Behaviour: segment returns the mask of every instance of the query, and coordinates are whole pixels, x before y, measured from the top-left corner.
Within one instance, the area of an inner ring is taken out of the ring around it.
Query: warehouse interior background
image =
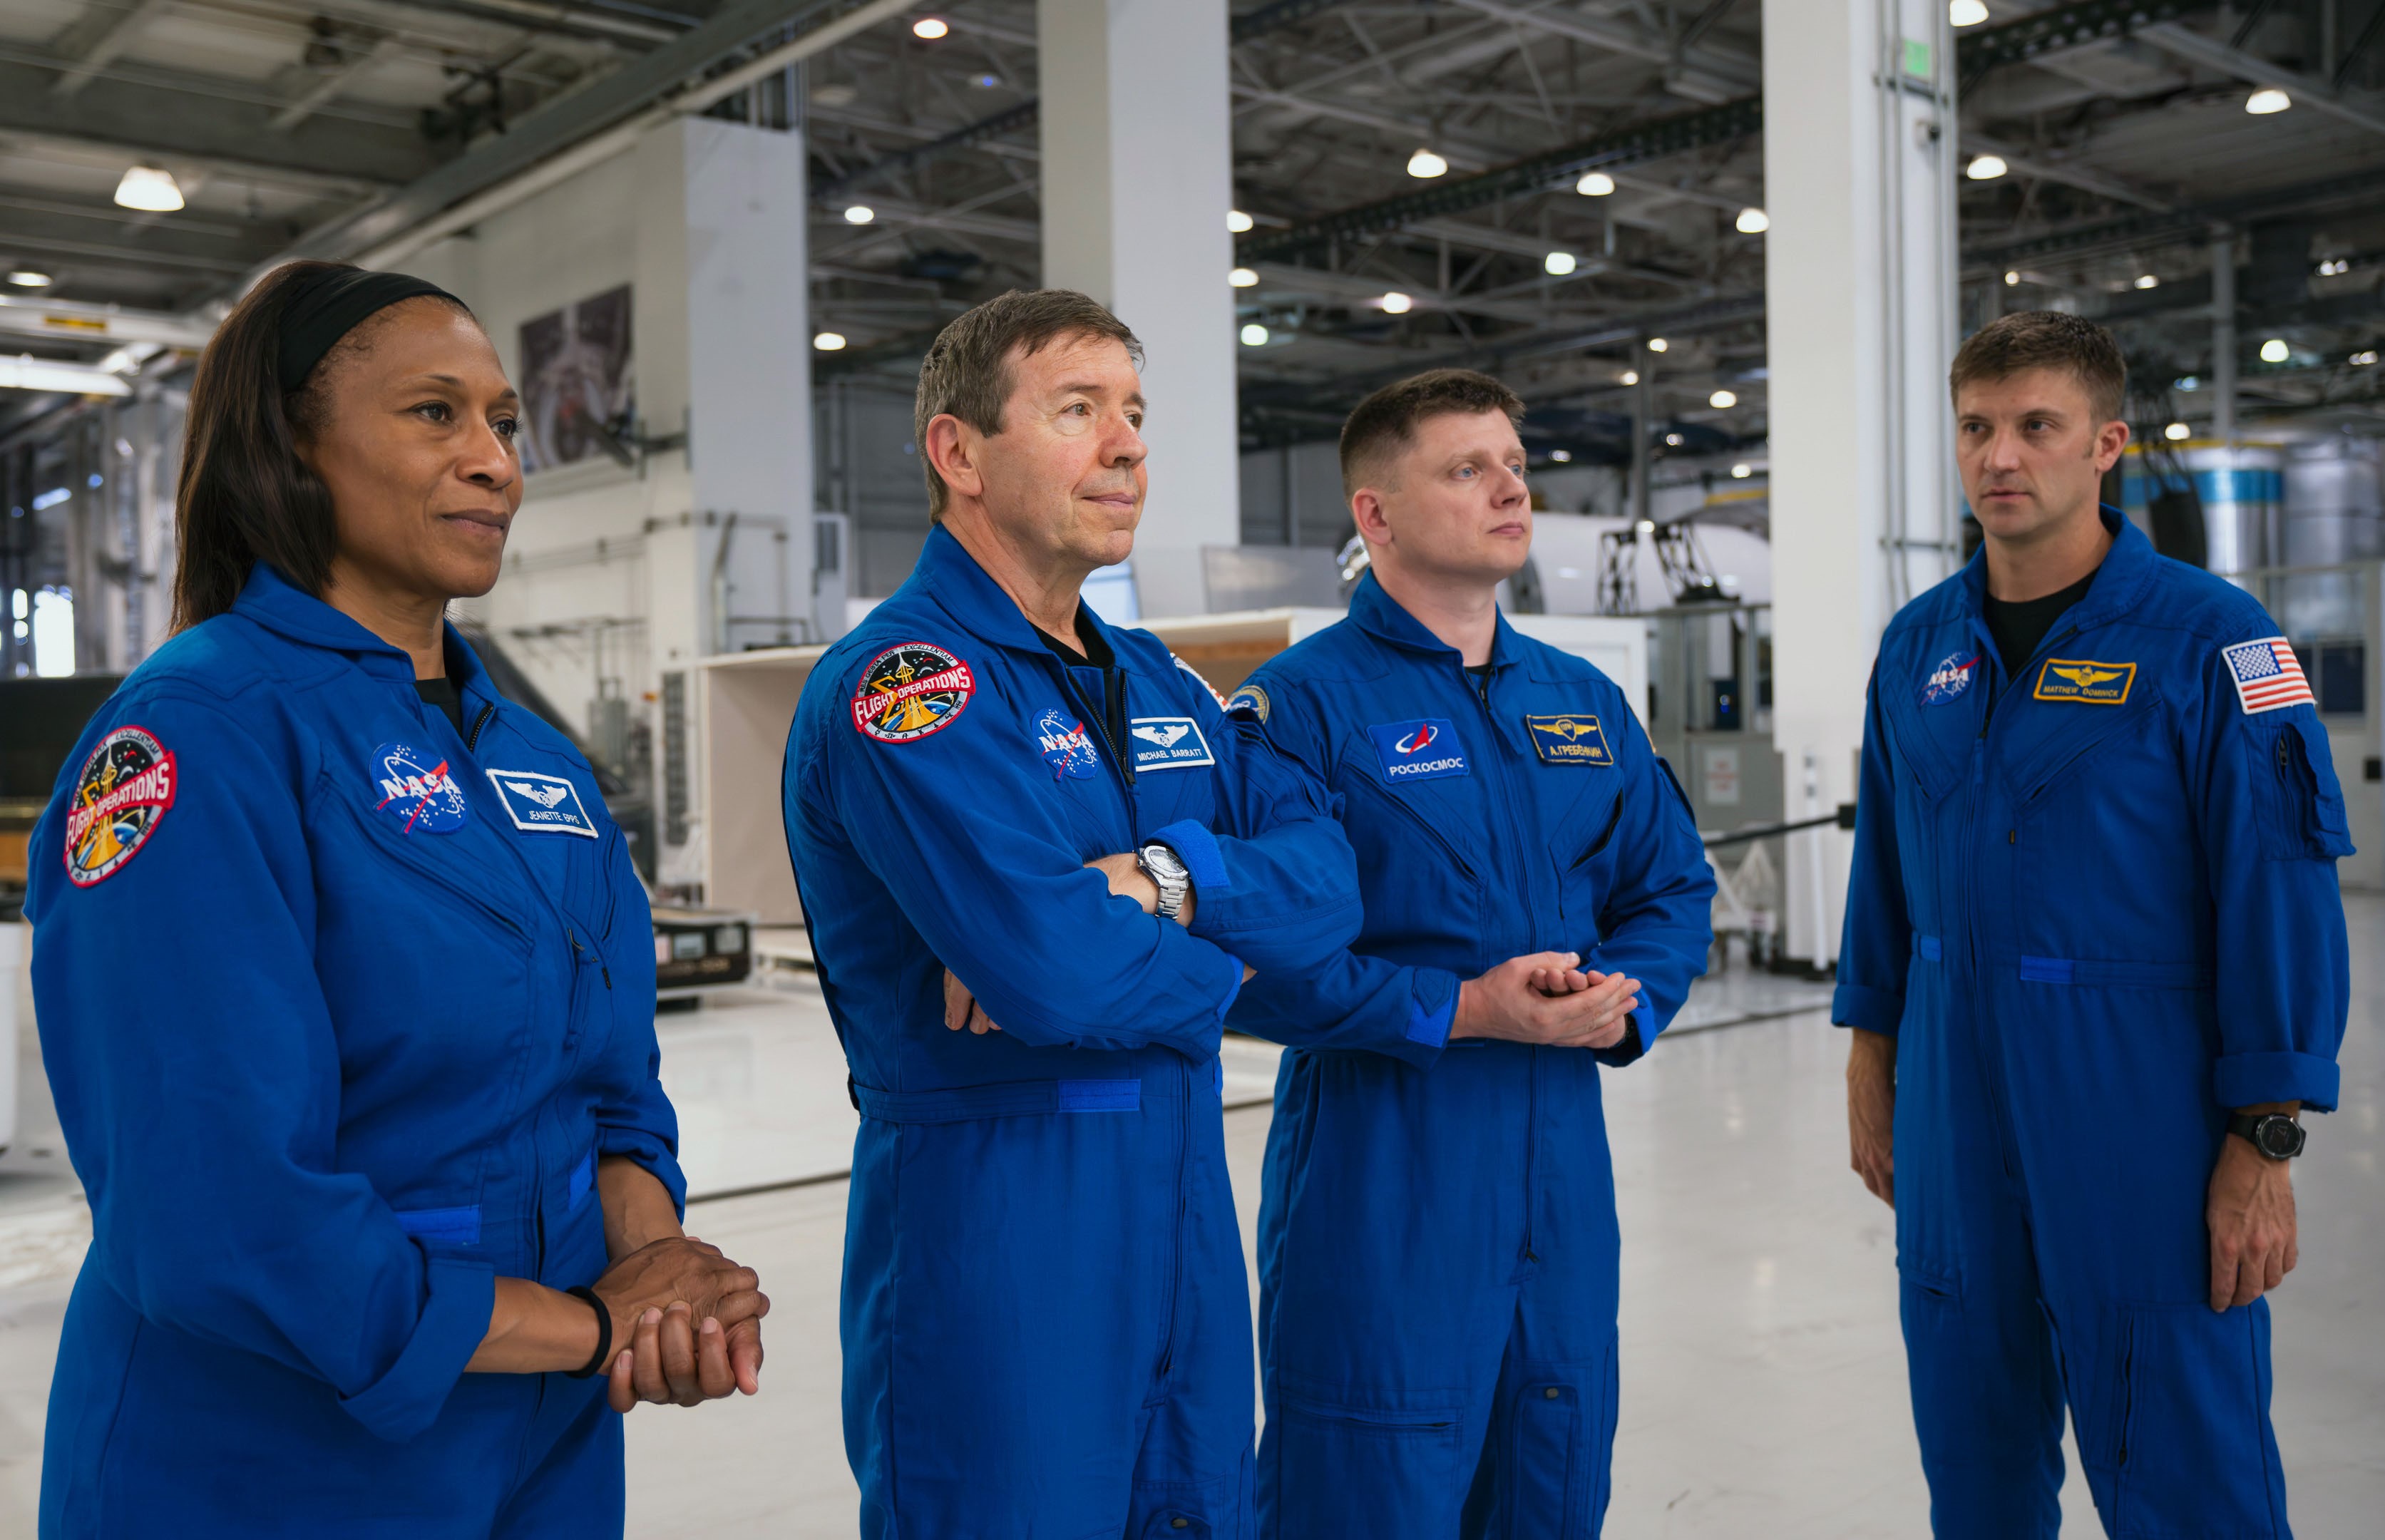
[[[1133,560],[1087,588],[1105,616],[1151,624],[1219,689],[1341,611],[1350,582],[1334,438],[1344,412],[1375,386],[1436,365],[1491,369],[1523,394],[1538,526],[1509,609],[1625,679],[1714,844],[1718,964],[1667,1051],[1610,1083],[1626,1222],[1625,1415],[1610,1534],[1922,1534],[1885,1213],[1847,1172],[1828,1004],[1865,677],[1887,617],[1962,563],[1977,541],[1954,478],[1943,374],[1959,338],[2003,312],[2058,308],[2112,326],[2129,354],[2133,444],[2106,490],[2167,554],[2225,574],[2266,601],[2304,660],[2352,807],[2355,1000],[2342,1113],[2323,1121],[2303,1171],[2306,1262],[2279,1301],[2279,1428],[2304,1534],[2372,1534],[2385,1496],[2385,1347],[2355,1313],[2380,1244],[2377,941],[2385,940],[2385,0],[0,0],[0,919],[31,858],[24,839],[84,718],[169,635],[174,487],[193,363],[233,299],[278,260],[321,256],[422,274],[470,304],[527,400],[526,496],[496,589],[457,611],[506,683],[584,745],[657,898],[666,1073],[687,1127],[699,1233],[741,1236],[780,1295],[773,1383],[760,1402],[631,1420],[631,1534],[851,1534],[835,1400],[834,1286],[852,1119],[779,839],[778,751],[810,660],[906,577],[930,526],[911,424],[917,363],[942,324],[1004,289],[1065,283],[1110,302],[1148,346],[1152,495]],[[89,1230],[42,1083],[19,925],[0,924],[0,1533],[29,1533],[56,1321]],[[1229,1096],[1247,1226],[1273,1051],[1251,1043]],[[1791,1200],[1750,1183],[1748,1159],[1798,1175]]]

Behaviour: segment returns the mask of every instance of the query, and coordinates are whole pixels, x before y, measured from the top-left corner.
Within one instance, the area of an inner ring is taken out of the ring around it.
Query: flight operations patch
[[[923,642],[907,642],[882,651],[864,669],[850,706],[855,727],[865,735],[887,744],[916,741],[939,732],[962,714],[977,686],[969,666],[944,649]]]
[[[1527,716],[1523,720],[1539,756],[1543,763],[1613,767],[1615,760],[1597,715],[1586,713]]]
[[[154,835],[165,812],[172,807],[179,779],[175,757],[150,733],[134,725],[114,729],[91,752],[78,775],[75,795],[67,815],[64,857],[69,878],[77,887],[94,885],[118,870]]]
[[[2042,667],[2031,697],[2043,701],[2124,705],[2131,689],[2137,666],[2134,662],[2109,663],[2091,660],[2048,658]]]

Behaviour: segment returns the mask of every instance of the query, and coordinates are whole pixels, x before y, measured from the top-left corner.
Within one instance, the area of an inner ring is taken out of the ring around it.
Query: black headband
[[[284,392],[297,389],[318,362],[344,336],[366,319],[396,303],[415,297],[433,296],[462,307],[462,302],[432,283],[405,274],[344,268],[326,268],[296,282],[284,307],[280,323],[277,356],[278,382]]]

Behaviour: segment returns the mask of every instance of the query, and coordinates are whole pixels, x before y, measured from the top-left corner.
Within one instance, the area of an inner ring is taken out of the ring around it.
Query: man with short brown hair
[[[1223,1147],[1219,1038],[1226,1012],[1250,973],[1313,970],[1355,935],[1359,912],[1352,858],[1314,782],[1223,715],[1207,689],[1147,632],[1108,628],[1080,601],[1084,576],[1129,556],[1146,489],[1138,345],[1126,327],[1081,294],[1006,294],[952,322],[921,369],[918,443],[940,519],[911,578],[815,666],[796,711],[784,773],[787,834],[826,999],[846,1052],[861,1125],[854,1149],[843,1311],[845,1441],[861,1493],[864,1540],[1244,1534],[1251,1495],[1253,1403],[1247,1285]]]
[[[1266,1424],[1256,1509],[1265,1540],[1455,1540],[1458,1537],[1596,1534],[1605,1507],[1617,1395],[1616,1346],[1619,1241],[1601,1094],[1602,1069],[1632,1063],[1669,1021],[1707,958],[1713,880],[1687,805],[1617,683],[1581,657],[1517,633],[1499,612],[1495,592],[1530,554],[1532,522],[1517,396],[1494,378],[1440,369],[1384,388],[1351,413],[1341,444],[1351,511],[1371,557],[1346,619],[1269,660],[1230,701],[1330,786],[1359,863],[1367,915],[1358,938],[1322,970],[1263,974],[1246,988],[1233,1025],[1286,1044],[1269,1134],[1259,1229]]]
[[[1960,475],[1984,543],[1970,566],[1901,610],[1884,634],[1870,686],[1851,884],[1833,1019],[1854,1029],[1847,1083],[1854,1168],[1894,1210],[1911,1395],[1937,1536],[2010,1540],[2056,1534],[2066,1403],[2094,1501],[2111,1534],[2183,1540],[2286,1540],[2285,1491],[2270,1422],[2268,1291],[2296,1264],[2291,1158],[2303,1148],[2297,1112],[2332,1108],[2348,999],[2346,936],[2333,863],[2352,851],[2327,734],[2291,645],[2254,598],[2218,578],[2165,558],[2097,491],[2129,437],[2118,414],[2126,371],[2111,334],[2076,317],[2043,312],[2003,317],[1968,341],[1952,369]]]

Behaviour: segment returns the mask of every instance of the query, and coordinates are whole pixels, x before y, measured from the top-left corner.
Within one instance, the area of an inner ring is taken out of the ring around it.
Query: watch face
[[[2304,1131],[2291,1119],[2280,1115],[2270,1115],[2260,1120],[2255,1128],[2257,1141],[2262,1152],[2275,1159],[2290,1158],[2299,1154],[2304,1145]]]

